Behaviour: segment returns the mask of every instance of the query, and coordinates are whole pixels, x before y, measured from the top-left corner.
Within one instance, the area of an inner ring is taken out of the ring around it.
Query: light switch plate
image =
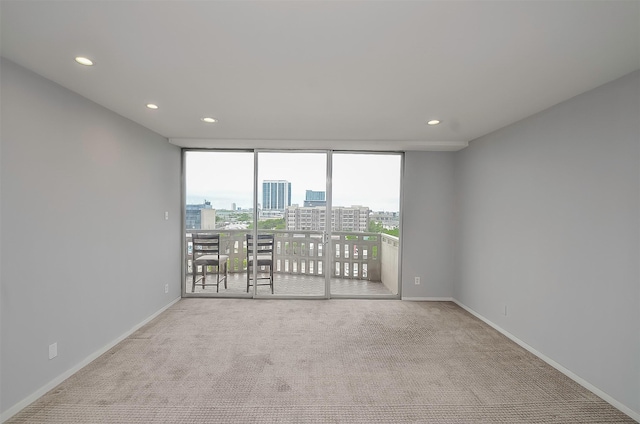
[[[49,346],[49,358],[50,360],[56,357],[57,355],[57,342],[50,345]]]

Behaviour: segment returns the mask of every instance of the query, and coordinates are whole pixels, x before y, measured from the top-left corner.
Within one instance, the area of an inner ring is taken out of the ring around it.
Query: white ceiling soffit
[[[465,146],[468,142],[640,68],[640,1],[259,1],[96,1],[0,1],[1,55],[181,145],[207,144],[225,146],[263,147],[454,150]],[[73,60],[78,54],[91,58],[96,65],[84,68]],[[218,120],[210,125],[200,120],[208,115]],[[432,127],[425,123],[434,118],[443,122]],[[157,110],[146,109],[147,102],[159,105]]]
[[[258,147],[264,149],[322,149],[356,151],[366,150],[381,151],[455,151],[460,150],[468,146],[468,142],[456,141],[441,141],[381,140],[369,140],[365,141],[353,140],[239,140],[209,139],[170,138],[169,142],[180,147],[209,149],[213,148],[224,149],[254,149]]]

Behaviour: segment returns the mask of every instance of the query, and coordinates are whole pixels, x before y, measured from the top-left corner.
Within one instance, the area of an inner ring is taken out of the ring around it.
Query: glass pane
[[[332,157],[332,246],[334,253],[332,260],[335,272],[330,281],[330,290],[332,295],[363,296],[398,295],[398,265],[401,167],[402,155],[395,154],[334,153]]]
[[[275,260],[283,265],[276,270],[271,281],[265,274],[266,269],[261,271],[261,276],[265,278],[257,280],[257,296],[325,296],[325,279],[322,270],[322,238],[326,208],[325,192],[326,186],[326,153],[270,152],[259,152],[258,157],[258,191],[259,207],[258,234],[272,234],[280,248],[276,249]]]
[[[246,270],[246,250],[245,233],[253,224],[253,184],[254,154],[249,152],[193,151],[185,151],[186,202],[185,207],[185,237],[186,257],[185,294],[207,296],[251,296],[247,293]],[[217,241],[209,236],[218,236]]]

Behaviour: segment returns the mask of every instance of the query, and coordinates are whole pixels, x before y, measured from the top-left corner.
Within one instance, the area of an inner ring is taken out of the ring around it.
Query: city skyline
[[[375,211],[399,211],[401,156],[396,154],[369,154],[333,153],[333,206],[343,206],[364,205]],[[245,210],[253,208],[253,170],[254,156],[252,152],[186,152],[186,204],[199,204],[206,200],[211,202],[214,209],[230,210],[233,203]],[[307,190],[327,192],[326,157],[325,153],[299,153],[261,152],[258,156],[258,203],[262,203],[262,182],[268,180],[285,180],[291,182],[291,204],[303,205]]]

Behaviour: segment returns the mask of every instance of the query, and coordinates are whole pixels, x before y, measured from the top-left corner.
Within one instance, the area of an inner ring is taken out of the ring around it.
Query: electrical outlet
[[[57,356],[57,342],[50,345],[49,346],[49,361]]]
[[[164,219],[167,220],[169,219],[169,212],[167,211],[165,211],[164,215]]]
[[[165,284],[164,291],[166,293],[170,292],[169,291],[169,284]]]
[[[414,281],[415,283],[415,285],[419,285],[421,284],[421,280],[419,276],[416,276]]]

